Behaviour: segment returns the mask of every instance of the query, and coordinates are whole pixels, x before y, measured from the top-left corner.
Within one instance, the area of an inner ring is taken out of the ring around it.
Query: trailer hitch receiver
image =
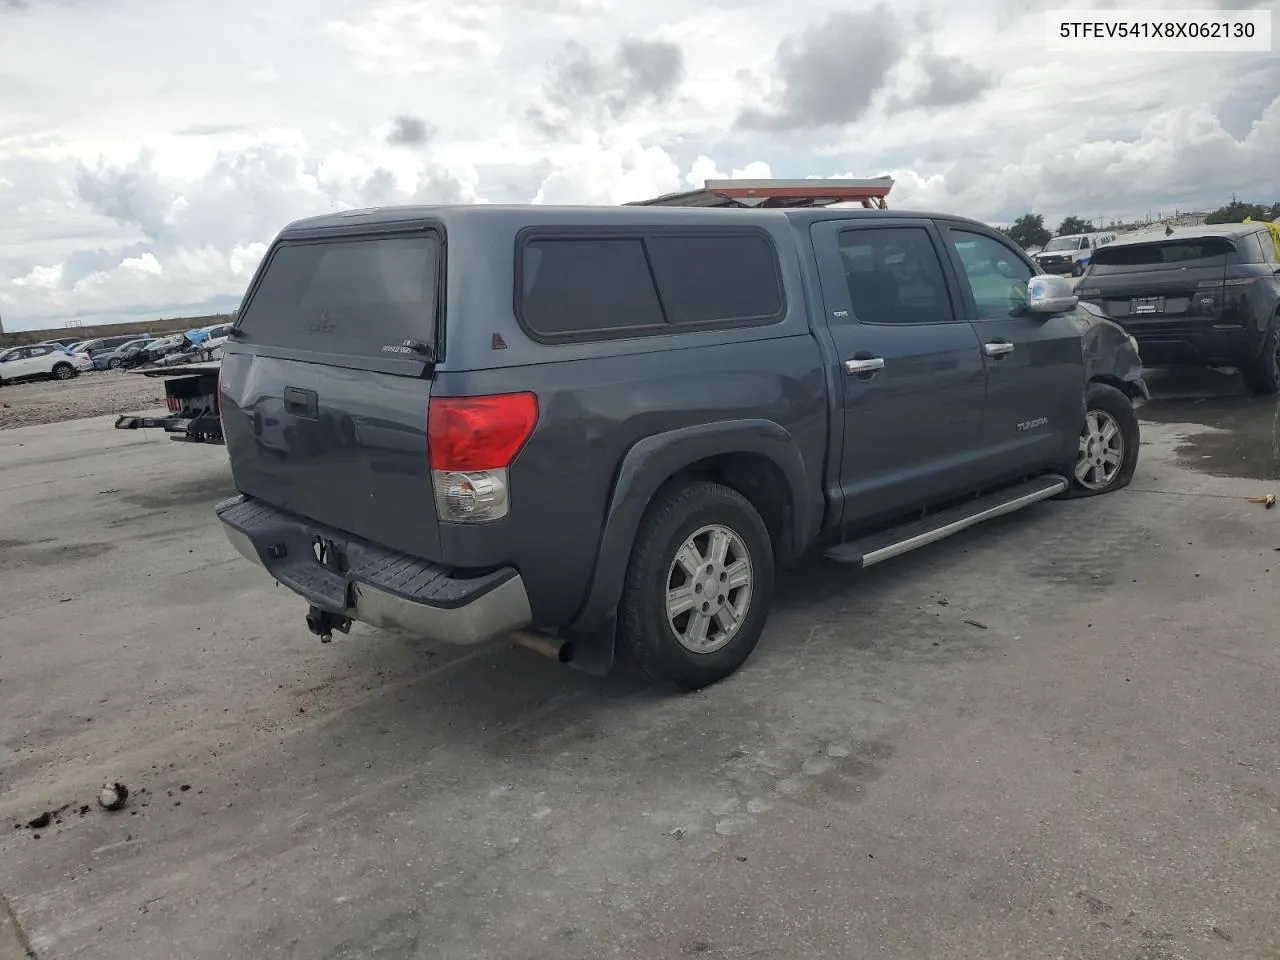
[[[344,634],[348,634],[353,622],[349,618],[324,610],[315,605],[311,605],[306,616],[306,623],[310,632],[319,638],[322,643],[329,643],[332,639],[332,633],[336,630]]]

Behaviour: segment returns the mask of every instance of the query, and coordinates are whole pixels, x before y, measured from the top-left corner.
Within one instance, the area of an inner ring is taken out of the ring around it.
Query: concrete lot
[[[110,430],[110,418],[0,431],[0,887],[39,958],[628,958],[1212,958],[1280,958],[1280,659],[1273,602],[1280,577],[1280,514],[1244,499],[1280,489],[1277,401],[1225,395],[1235,381],[1207,376],[1199,383],[1165,382],[1145,411],[1143,458],[1132,490],[1108,498],[1043,505],[855,577],[810,565],[784,577],[779,605],[755,658],[727,683],[692,696],[667,695],[620,680],[595,680],[502,644],[461,655],[361,630],[322,647],[304,631],[302,604],[235,555],[214,526],[210,507],[231,490],[223,451]],[[93,800],[105,778],[121,779],[134,792],[124,812],[101,812]],[[0,958],[21,955],[0,902]],[[45,830],[24,823],[67,805]]]

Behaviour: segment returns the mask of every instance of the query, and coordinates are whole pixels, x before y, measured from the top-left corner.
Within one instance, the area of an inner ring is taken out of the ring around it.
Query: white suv
[[[46,377],[61,380],[68,380],[77,376],[80,372],[92,369],[92,361],[85,356],[72,356],[60,348],[44,344],[13,347],[0,353],[0,385],[19,380]]]

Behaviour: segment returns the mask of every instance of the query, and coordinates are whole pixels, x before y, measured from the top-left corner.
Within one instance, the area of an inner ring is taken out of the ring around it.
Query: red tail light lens
[[[533,431],[538,419],[537,398],[532,392],[462,398],[432,398],[429,403],[428,440],[431,470],[437,471],[466,472],[505,469],[510,465]]]

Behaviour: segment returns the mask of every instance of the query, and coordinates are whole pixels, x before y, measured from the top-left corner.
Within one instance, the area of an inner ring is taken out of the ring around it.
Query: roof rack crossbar
[[[821,207],[839,203],[858,203],[867,209],[887,209],[886,198],[894,183],[889,176],[869,179],[752,179],[706,180],[702,189],[669,194],[650,199],[630,202],[624,205],[675,206],[725,208],[790,208]]]

